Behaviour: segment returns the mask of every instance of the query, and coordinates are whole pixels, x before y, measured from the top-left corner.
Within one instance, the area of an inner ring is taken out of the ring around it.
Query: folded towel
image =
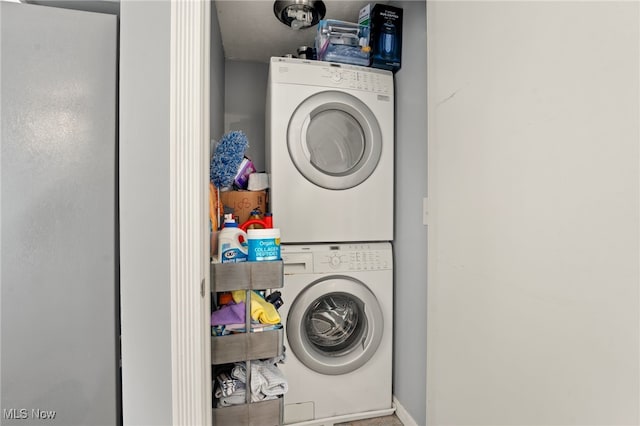
[[[246,369],[244,363],[236,363],[231,372],[231,376],[236,379],[240,380],[242,383],[246,383],[246,375],[245,373]]]
[[[252,391],[256,390],[258,392],[266,396],[266,397],[284,395],[288,390],[288,383],[278,368],[272,364],[263,364],[261,363],[257,365],[256,372],[252,369],[252,381],[251,385]]]
[[[253,319],[264,324],[277,324],[281,322],[280,317],[275,307],[260,296],[256,292],[252,291],[251,294],[251,315]],[[233,299],[236,303],[244,302],[246,298],[246,292],[241,290],[231,292]]]
[[[246,388],[236,390],[231,396],[221,397],[217,400],[216,407],[225,407],[233,405],[240,405],[246,403]],[[259,402],[259,401],[276,399],[278,396],[264,396],[264,395],[260,398],[253,394],[252,395],[252,402]]]
[[[224,372],[219,374],[216,378],[217,385],[215,395],[217,398],[230,396],[232,394],[237,390],[245,388],[245,384],[239,380],[231,377],[229,373]]]
[[[244,404],[246,401],[246,389],[243,384],[242,387],[238,387],[232,394],[226,396],[216,393],[217,403],[217,407],[227,407],[227,406]]]
[[[211,313],[211,325],[214,326],[218,325],[239,324],[237,323],[245,324],[245,302],[240,302],[236,304],[230,304],[223,306],[219,309]]]
[[[269,360],[264,361],[251,361],[251,385],[252,399],[262,400],[285,394],[288,390],[288,383],[279,369]],[[231,376],[239,380],[246,384],[246,368],[244,363],[237,363],[232,370]]]

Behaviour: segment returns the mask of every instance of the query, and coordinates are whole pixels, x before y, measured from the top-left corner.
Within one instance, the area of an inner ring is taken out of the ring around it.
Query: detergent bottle
[[[218,250],[219,258],[221,263],[234,263],[247,261],[248,252],[247,235],[244,231],[239,228],[232,215],[225,215],[224,226],[220,232],[218,237],[219,251]]]
[[[263,219],[262,214],[260,210],[260,208],[255,208],[257,209],[252,210],[249,216],[249,220],[253,219],[258,221]],[[264,226],[258,223],[255,223],[248,226],[248,229],[257,229],[264,228]]]

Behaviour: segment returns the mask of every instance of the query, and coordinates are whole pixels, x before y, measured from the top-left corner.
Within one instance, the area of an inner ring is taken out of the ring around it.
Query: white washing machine
[[[393,288],[392,249],[390,243],[343,243],[343,244],[281,245],[284,268],[284,285],[281,291],[284,304],[279,310],[284,325],[286,361],[280,367],[288,381],[289,388],[284,398],[284,424],[325,425],[361,418],[382,416],[392,414],[392,322]]]
[[[390,71],[333,63],[284,58],[271,58],[266,109],[266,164],[270,179],[270,206],[275,226],[281,229],[282,243],[342,242],[347,241],[391,241],[393,237],[394,157],[394,91],[393,76]]]

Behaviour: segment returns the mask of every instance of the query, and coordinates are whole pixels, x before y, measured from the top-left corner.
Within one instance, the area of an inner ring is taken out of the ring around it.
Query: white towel
[[[265,361],[251,361],[251,381],[252,401],[254,397],[261,401],[266,398],[285,394],[288,390],[288,384],[285,378],[279,369],[272,363],[272,359]],[[246,384],[246,369],[244,363],[238,363],[232,370],[231,376],[239,380]]]
[[[226,407],[234,405],[240,405],[245,403],[245,390],[240,391],[229,396],[223,397],[217,400],[217,405],[215,406],[219,408],[222,407]]]
[[[288,383],[278,368],[272,364],[263,364],[261,363],[256,366],[255,373],[252,363],[252,381],[251,385],[252,391],[256,389],[263,394],[267,396],[273,396],[284,395],[288,390]]]

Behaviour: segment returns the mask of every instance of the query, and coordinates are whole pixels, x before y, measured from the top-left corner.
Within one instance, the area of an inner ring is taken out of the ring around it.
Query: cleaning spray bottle
[[[247,261],[248,252],[247,235],[244,231],[240,229],[230,213],[225,216],[224,226],[218,235],[219,252],[220,263],[235,263]]]

